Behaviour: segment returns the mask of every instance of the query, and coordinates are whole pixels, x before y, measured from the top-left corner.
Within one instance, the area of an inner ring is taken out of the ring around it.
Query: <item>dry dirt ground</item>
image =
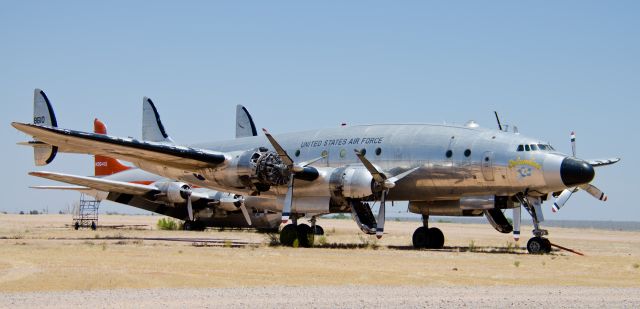
[[[155,226],[159,216],[101,216],[101,225],[135,225],[137,229],[100,228],[96,231],[86,230],[75,231],[68,227],[71,217],[64,215],[0,215],[0,307],[67,307],[71,306],[128,307],[280,307],[293,304],[297,307],[445,307],[456,306],[497,307],[531,305],[570,307],[640,307],[640,232],[552,228],[550,238],[554,243],[580,251],[585,257],[558,250],[543,256],[528,255],[523,247],[528,237],[515,244],[510,235],[499,234],[488,225],[432,223],[443,230],[446,240],[443,250],[413,250],[410,239],[417,222],[388,222],[385,236],[380,240],[362,234],[351,220],[320,220],[327,236],[316,238],[317,248],[288,248],[269,245],[274,235],[244,231],[227,231],[209,230],[204,232],[158,231]]]

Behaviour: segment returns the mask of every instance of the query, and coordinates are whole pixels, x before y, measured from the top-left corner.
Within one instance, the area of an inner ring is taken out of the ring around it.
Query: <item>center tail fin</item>
[[[106,176],[110,175],[130,169],[131,167],[126,166],[121,163],[116,159],[110,157],[99,155],[95,155],[94,158],[95,171],[94,172],[95,176]],[[94,133],[103,134],[107,134],[106,125],[97,118],[94,121]]]
[[[144,96],[143,101],[143,107],[142,130],[142,139],[146,141],[158,142],[170,144],[174,144],[173,140],[167,133],[163,125],[156,107],[150,98]]]

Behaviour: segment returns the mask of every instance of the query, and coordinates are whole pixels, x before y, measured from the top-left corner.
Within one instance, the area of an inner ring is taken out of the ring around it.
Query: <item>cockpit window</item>
[[[521,143],[521,145],[518,145],[517,151],[520,152],[524,151],[524,147]]]
[[[535,144],[531,144],[533,145],[530,145],[532,151],[536,151],[538,150],[538,146]]]
[[[543,151],[547,151],[548,149],[546,145],[542,144],[538,144],[539,149]]]
[[[530,150],[530,145],[526,144],[528,145],[524,145],[525,147],[525,151],[530,151],[531,149]]]

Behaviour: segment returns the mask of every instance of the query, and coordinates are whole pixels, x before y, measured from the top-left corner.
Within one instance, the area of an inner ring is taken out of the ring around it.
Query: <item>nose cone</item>
[[[588,163],[582,160],[577,159],[568,157],[562,161],[560,170],[560,174],[563,182],[565,186],[570,187],[591,182],[595,176],[595,172],[593,167]]]

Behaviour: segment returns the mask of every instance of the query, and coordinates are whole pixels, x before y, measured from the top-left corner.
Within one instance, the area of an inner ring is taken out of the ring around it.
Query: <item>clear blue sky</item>
[[[53,101],[61,127],[90,130],[94,116],[106,121],[112,135],[140,137],[141,97],[150,96],[158,106],[168,130],[175,140],[184,143],[227,139],[233,137],[235,104],[247,105],[259,127],[268,127],[273,133],[334,126],[340,123],[463,122],[473,118],[483,126],[495,126],[492,110],[499,110],[504,122],[518,125],[522,133],[548,140],[557,148],[569,153],[569,132],[574,129],[578,135],[578,152],[582,158],[623,157],[623,161],[611,167],[598,169],[595,184],[609,194],[609,202],[601,203],[583,193],[575,195],[559,215],[552,215],[545,205],[547,218],[566,219],[640,220],[640,206],[636,200],[639,157],[640,49],[640,1],[436,1],[325,1],[312,3],[296,1],[159,2],[127,1],[90,2],[84,1],[9,1],[0,10],[0,85],[2,160],[2,201],[0,211],[39,209],[59,210],[79,197],[74,193],[29,190],[27,186],[53,183],[25,175],[28,171],[39,169],[91,175],[93,162],[86,156],[60,154],[54,163],[41,169],[33,166],[31,150],[14,144],[26,138],[8,124],[12,121],[29,121],[32,115],[32,88],[42,87]],[[107,208],[119,211],[132,208],[109,204]]]

